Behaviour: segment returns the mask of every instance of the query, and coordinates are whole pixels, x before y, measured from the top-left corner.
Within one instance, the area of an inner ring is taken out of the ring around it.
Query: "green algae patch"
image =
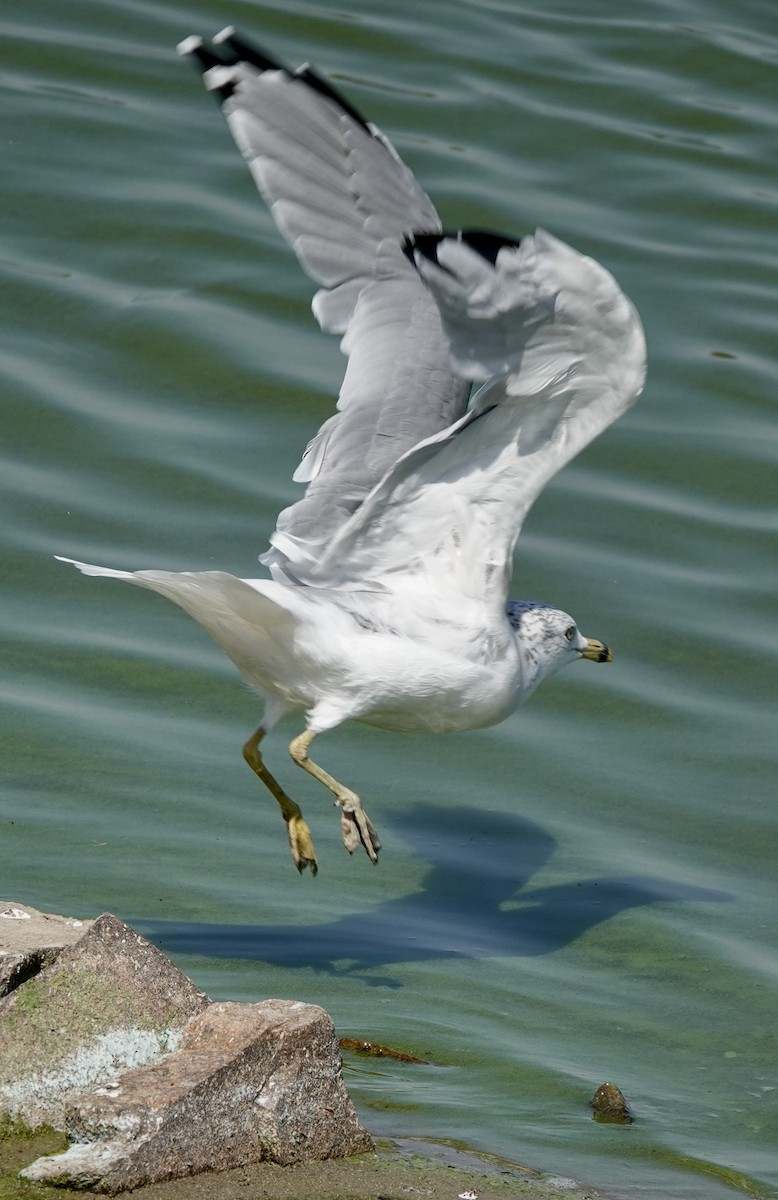
[[[757,1200],[764,1200],[766,1194],[763,1186],[743,1173],[716,1163],[685,1155],[674,1156],[678,1166],[695,1173],[715,1179],[737,1192]]]
[[[51,1189],[20,1179],[19,1171],[40,1155],[59,1153],[68,1147],[66,1135],[47,1127],[32,1131],[21,1122],[5,1117],[0,1120],[0,1200],[52,1200]],[[56,1192],[57,1200],[65,1200],[76,1195],[72,1190],[64,1190]]]
[[[287,1167],[266,1163],[141,1187],[132,1192],[133,1200],[241,1200],[259,1196],[268,1200],[368,1200],[405,1200],[412,1195],[430,1200],[449,1200],[464,1193],[474,1193],[482,1200],[562,1200],[596,1200],[596,1193],[562,1181],[546,1180],[517,1165],[455,1148],[455,1143],[419,1143],[419,1152],[382,1138],[373,1153],[337,1160],[318,1161]],[[18,1171],[39,1155],[60,1152],[66,1145],[65,1136],[50,1129],[12,1133],[0,1139],[0,1200],[97,1200],[97,1193],[36,1185],[19,1178]]]
[[[147,1028],[149,1032],[163,1034],[165,1024],[154,1023],[151,1028],[140,997],[132,991],[116,985],[116,981],[82,968],[73,968],[68,971],[30,980],[20,987],[14,995],[15,1002],[0,1023],[0,1086],[34,1073],[55,1068],[91,1039],[110,1029],[125,1028]]]

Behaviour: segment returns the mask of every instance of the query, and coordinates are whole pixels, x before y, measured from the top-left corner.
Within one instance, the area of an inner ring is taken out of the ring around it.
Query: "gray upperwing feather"
[[[314,314],[325,331],[343,334],[342,347],[349,360],[337,408],[313,440],[294,478],[309,485],[303,498],[281,513],[271,549],[262,559],[277,574],[301,581],[338,529],[398,458],[420,441],[454,422],[465,411],[470,385],[454,372],[437,304],[402,250],[406,235],[440,230],[440,220],[431,202],[380,130],[366,122],[307,67],[293,73],[227,31],[217,39],[221,62],[191,38],[180,48],[200,60],[206,85],[220,94],[228,125],[283,236],[289,241],[305,271],[324,288],[313,299]]]
[[[406,281],[384,280],[369,283],[361,293],[348,333],[351,351],[338,405],[340,412],[326,423],[319,435],[327,447],[312,446],[309,457],[323,455],[323,465],[309,482],[305,496],[280,514],[270,553],[261,560],[271,566],[278,564],[300,581],[312,581],[315,568],[333,537],[399,457],[421,441],[451,424],[465,410],[470,384],[452,375],[448,345],[442,333],[439,311],[427,291],[416,291],[409,297]]]

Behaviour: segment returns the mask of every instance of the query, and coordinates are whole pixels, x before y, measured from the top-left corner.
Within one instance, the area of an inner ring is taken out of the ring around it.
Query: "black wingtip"
[[[281,62],[271,56],[262,49],[249,41],[236,31],[233,26],[227,26],[212,38],[215,45],[228,49],[230,56],[230,61],[235,62],[242,61],[246,62],[260,71],[275,70],[282,70],[289,73],[288,68]]]
[[[518,248],[521,240],[490,231],[474,230],[463,230],[456,236],[494,266],[500,250],[506,247],[511,248]]]
[[[442,241],[458,241],[464,243],[493,265],[495,265],[498,253],[503,247],[516,248],[520,245],[520,240],[504,235],[487,231],[475,230],[466,230],[453,233],[439,232],[414,234],[406,238],[403,247],[404,253],[415,266],[414,252],[418,250],[422,255],[442,270],[449,270],[438,258],[438,249]]]
[[[415,267],[415,259],[414,254],[416,249],[427,259],[440,266],[437,255],[437,248],[446,235],[442,232],[416,233],[406,237],[402,247],[404,254]]]
[[[201,74],[205,75],[213,68],[235,66],[242,62],[261,72],[279,70],[294,78],[298,79],[316,92],[337,104],[341,109],[367,132],[373,133],[366,119],[323,77],[307,64],[294,71],[237,32],[233,26],[227,26],[213,37],[214,50],[204,44],[203,39],[195,35],[184,39],[177,48],[180,55],[191,59]],[[217,82],[206,80],[206,85],[223,101],[233,93],[236,85],[228,79]]]
[[[205,44],[202,38],[195,35],[186,38],[177,45],[177,52],[183,58],[188,58],[193,64],[195,68],[202,76],[208,90],[213,93],[220,103],[228,99],[235,90],[235,83],[227,77],[217,81],[217,78],[208,78],[208,73],[217,68],[227,68],[234,64],[235,59],[231,61],[217,53]]]
[[[326,79],[321,76],[309,65],[305,64],[294,72],[295,77],[299,78],[315,91],[333,101],[349,116],[361,126],[367,133],[372,133],[366,120]]]
[[[182,57],[191,59],[194,65],[201,73],[215,66],[224,65],[224,61],[208,47],[204,43],[202,38],[196,35],[192,35],[182,40],[177,47],[177,53]]]

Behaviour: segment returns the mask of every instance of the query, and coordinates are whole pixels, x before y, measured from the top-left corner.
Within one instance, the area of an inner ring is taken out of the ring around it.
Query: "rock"
[[[113,1193],[161,1180],[264,1161],[287,1165],[355,1154],[371,1149],[372,1141],[359,1122],[342,1078],[340,1051],[332,1023],[322,1008],[294,1001],[270,1000],[255,1004],[215,1004],[158,950],[111,913],[82,924],[9,903],[0,917],[0,945],[14,965],[4,973],[6,994],[0,1000],[0,1114],[34,1129],[46,1124],[65,1131],[74,1143],[64,1153],[40,1158],[22,1173],[29,1179]]]
[[[73,1101],[67,1115],[67,1132],[76,1142],[63,1154],[39,1159],[21,1173],[28,1179],[114,1193],[161,1180],[267,1160],[284,1165],[361,1153],[372,1148],[370,1136],[360,1125],[342,1079],[340,1056],[333,1024],[323,1008],[298,1002],[271,999],[259,1004],[214,1004],[188,1022],[177,1051],[149,1066],[126,1072],[113,1084]]]
[[[605,1083],[598,1088],[590,1102],[590,1106],[594,1109],[594,1119],[606,1123],[612,1123],[631,1124],[634,1119],[624,1095],[614,1083]]]
[[[60,940],[52,963],[41,946],[19,951],[27,965],[16,967],[16,978],[31,969],[33,949],[49,965],[14,985],[12,972],[8,980],[12,989],[0,1001],[0,1112],[33,1128],[46,1124],[63,1130],[66,1105],[75,1094],[110,1083],[122,1069],[147,1064],[173,1049],[187,1020],[211,1002],[167,957],[110,913],[79,927],[51,917]],[[45,915],[13,904],[10,908],[35,914],[29,918],[5,918],[21,931]],[[81,935],[69,945],[63,944],[72,931]]]
[[[428,1061],[411,1055],[400,1050],[394,1049],[366,1040],[344,1037],[339,1039],[339,1048],[350,1050],[362,1056],[369,1057],[387,1057],[410,1064],[429,1065]]]
[[[79,939],[93,922],[43,913],[27,905],[0,900],[0,998],[14,990],[22,983],[55,961],[63,947]]]

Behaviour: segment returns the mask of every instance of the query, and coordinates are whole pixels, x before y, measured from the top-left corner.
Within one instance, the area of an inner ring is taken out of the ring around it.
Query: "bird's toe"
[[[341,814],[341,827],[344,846],[350,854],[361,844],[373,863],[377,862],[379,852],[381,848],[381,843],[375,828],[367,817],[359,802],[356,806],[343,806]]]
[[[354,850],[360,845],[360,840],[359,831],[355,821],[353,812],[342,811],[340,820],[343,843],[349,854],[353,854]]]

